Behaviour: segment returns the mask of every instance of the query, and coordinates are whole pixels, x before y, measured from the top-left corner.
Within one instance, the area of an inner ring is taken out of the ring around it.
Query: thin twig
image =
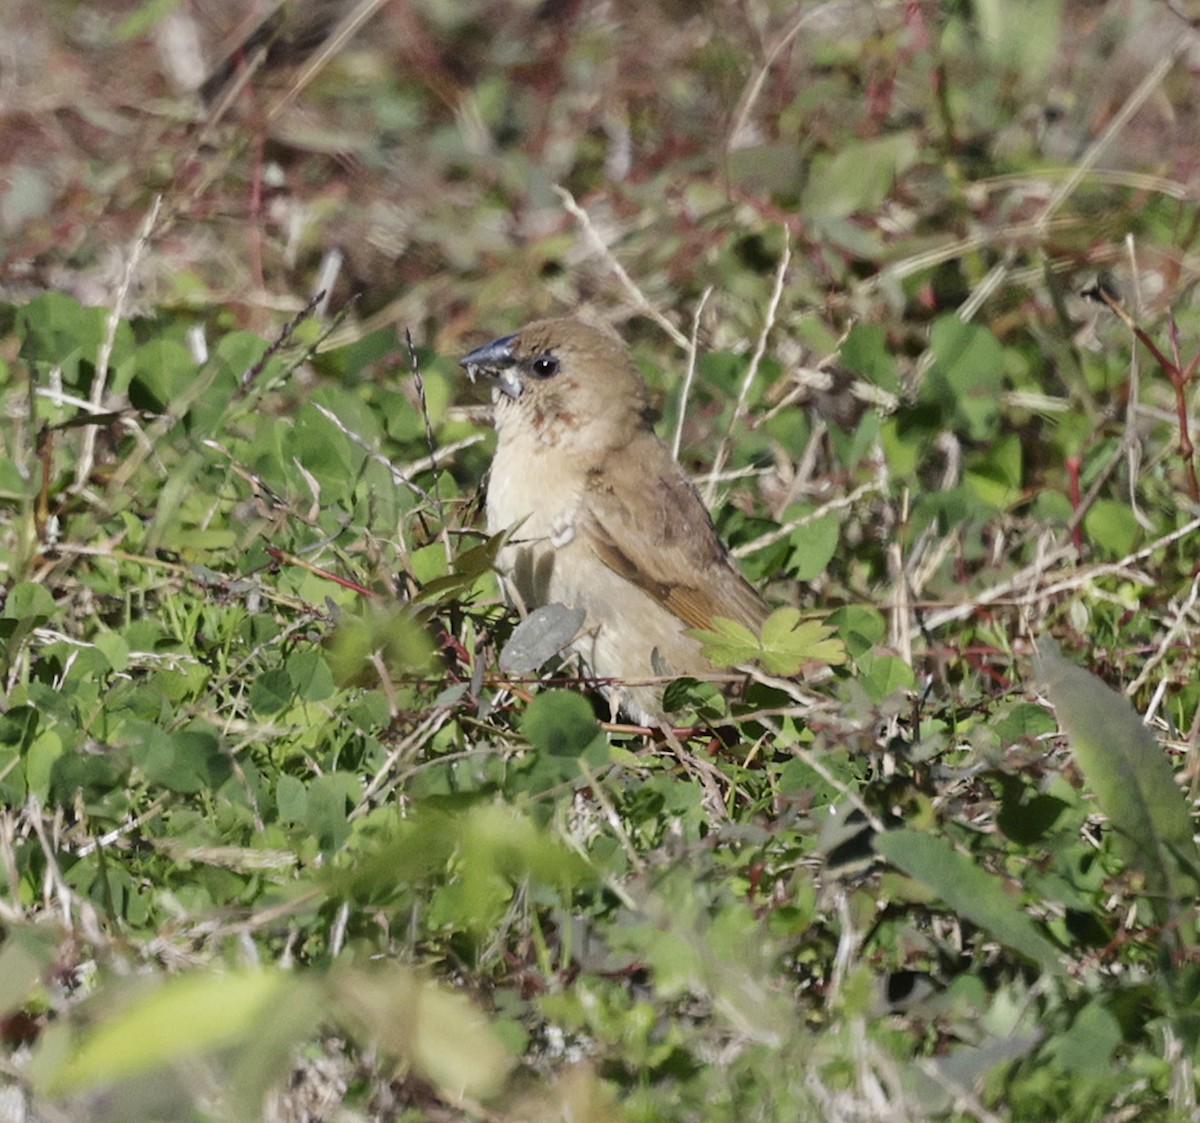
[[[742,382],[732,416],[718,449],[705,493],[705,501],[710,507],[714,499],[716,483],[728,457],[734,429],[744,416],[751,388],[757,376],[762,359],[765,354],[769,336],[774,326],[791,258],[790,236],[785,227],[783,251],[776,272],[774,286],[757,344]]]
[[[786,27],[769,51],[763,63],[756,71],[742,93],[735,111],[733,123],[728,133],[725,145],[726,154],[741,146],[742,138],[750,113],[762,90],[769,72],[779,57],[809,20],[826,13],[832,5],[822,4],[815,8],[798,6],[791,25]]]
[[[852,506],[865,495],[884,490],[884,481],[878,478],[861,485],[849,494],[839,497],[748,542],[743,543],[732,549],[731,553],[736,557],[745,557],[774,543],[788,536],[797,529],[820,519],[832,513]]]
[[[267,121],[273,121],[310,84],[331,59],[337,54],[364,23],[369,20],[388,0],[362,0],[359,4],[345,15],[332,30],[318,51],[309,57],[303,68],[289,85],[288,89],[271,105],[266,114]]]
[[[579,223],[595,250],[599,253],[633,299],[636,308],[656,322],[676,344],[686,351],[689,345],[687,337],[658,310],[651,303],[613,254],[595,227],[589,215],[577,202],[572,194],[564,188],[556,185],[554,189],[566,209]]]
[[[672,456],[678,459],[689,397],[696,369],[700,320],[705,306],[713,291],[712,285],[705,287],[695,310],[687,353],[687,363],[678,406],[678,415],[672,445]]]
[[[1074,547],[1060,547],[1045,558],[1021,570],[1011,578],[960,604],[947,607],[929,616],[925,625],[930,630],[969,616],[981,608],[1011,597],[1014,603],[1022,604],[1072,590],[1103,576],[1116,575],[1129,577],[1133,566],[1157,551],[1200,531],[1200,516],[1116,562],[1073,570],[1055,585],[1042,584],[1043,578],[1054,576],[1050,571],[1052,565],[1074,555]]]
[[[1163,660],[1172,645],[1185,630],[1192,632],[1196,628],[1195,611],[1200,595],[1200,574],[1193,579],[1187,598],[1173,611],[1174,618],[1165,633],[1156,645],[1155,651],[1146,659],[1140,672],[1125,688],[1126,695],[1132,697],[1149,678],[1155,669]]]
[[[351,430],[331,411],[319,403],[313,403],[316,409],[332,423],[346,436],[353,441],[367,453],[369,457],[389,471],[394,481],[408,488],[415,494],[436,508],[437,503],[426,491],[396,468],[388,458],[376,451],[363,437]]]
[[[106,319],[105,332],[96,357],[95,372],[89,401],[91,413],[101,413],[107,385],[108,369],[118,328],[138,264],[148,245],[159,218],[163,199],[159,194],[146,215],[126,261],[113,304]],[[98,431],[96,424],[84,427],[73,490],[82,490],[90,477],[94,465],[95,447]]]
[[[1180,35],[1166,56],[1159,61],[1129,97],[1101,135],[1087,149],[1043,205],[1028,227],[1038,242],[1043,242],[1059,209],[1077,188],[1109,145],[1159,87],[1172,66],[1189,46],[1190,40]],[[958,318],[968,323],[985,301],[1011,275],[1017,241],[1008,230],[1008,248],[1001,261],[992,268],[957,311]],[[932,351],[927,349],[918,359],[907,381],[909,394],[914,394],[933,363]],[[934,254],[945,252],[935,249]]]
[[[424,381],[417,352],[410,330],[406,326],[405,339],[410,362],[410,367],[416,387],[430,461],[436,466],[437,445],[430,416]],[[435,473],[433,495],[435,510],[440,520],[444,523],[444,516],[438,486],[441,477]]]

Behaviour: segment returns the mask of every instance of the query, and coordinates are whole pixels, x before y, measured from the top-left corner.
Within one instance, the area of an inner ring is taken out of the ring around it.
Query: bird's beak
[[[510,335],[495,340],[474,350],[459,360],[459,365],[463,367],[472,383],[479,374],[494,380],[497,388],[514,399],[520,396],[522,385],[516,371],[517,361],[513,345],[518,336]]]

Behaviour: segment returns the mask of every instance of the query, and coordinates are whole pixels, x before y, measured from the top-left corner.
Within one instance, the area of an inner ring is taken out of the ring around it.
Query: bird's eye
[[[536,378],[547,379],[557,374],[560,366],[558,359],[552,355],[547,353],[539,356],[532,361],[532,371]]]

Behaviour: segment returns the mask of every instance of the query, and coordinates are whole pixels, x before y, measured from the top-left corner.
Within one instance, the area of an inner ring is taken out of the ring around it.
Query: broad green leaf
[[[848,332],[839,349],[839,357],[847,368],[873,384],[891,392],[899,392],[900,386],[895,370],[896,362],[884,331],[878,324],[856,323]]]
[[[95,636],[93,641],[98,649],[103,653],[111,669],[117,671],[124,671],[128,665],[130,648],[128,643],[122,635],[111,631],[102,631]]]
[[[950,909],[977,925],[1001,943],[1053,973],[1062,972],[1058,951],[1011,898],[1002,881],[938,836],[911,829],[901,829],[882,833],[873,841],[876,851],[894,865],[932,890]]]
[[[1135,515],[1127,503],[1101,498],[1095,502],[1084,517],[1084,528],[1088,536],[1107,556],[1120,557],[1129,553],[1133,548],[1141,531]]]
[[[282,668],[274,668],[256,676],[250,685],[248,696],[249,703],[255,714],[266,716],[280,712],[288,706],[295,694],[295,688],[287,671]]]
[[[332,850],[342,845],[350,835],[348,816],[349,808],[362,797],[361,782],[357,776],[344,772],[335,772],[315,777],[308,785],[305,809],[305,824],[323,849]]]
[[[74,390],[85,392],[89,389],[109,313],[105,308],[83,307],[75,299],[51,291],[37,296],[16,313],[17,334],[22,337],[20,356],[32,366],[47,369],[61,366],[64,383]],[[122,322],[118,328],[112,361],[117,364],[128,351],[132,336],[128,323]]]
[[[0,613],[4,618],[20,620],[34,618],[44,621],[54,615],[56,608],[53,596],[43,585],[33,582],[23,582],[12,586],[4,599],[3,609]]]
[[[713,619],[713,629],[689,629],[687,633],[701,642],[703,655],[716,666],[728,667],[755,661],[760,662],[771,674],[788,675],[796,674],[806,662],[818,661],[833,665],[845,663],[846,653],[842,639],[834,637],[834,628],[822,620],[802,620],[800,611],[792,606],[776,610],[764,621],[760,638],[739,622],[719,617]]]
[[[128,389],[131,400],[136,405],[159,414],[175,408],[199,377],[197,363],[184,345],[171,339],[157,338],[149,341],[137,349],[132,369],[133,377]]]
[[[1047,1051],[1070,1073],[1083,1074],[1096,1073],[1111,1064],[1115,1051],[1121,1046],[1124,1035],[1117,1019],[1099,999],[1094,999],[1080,1011],[1066,1031],[1057,1035],[1047,1045]]]
[[[846,661],[845,646],[840,638],[834,637],[834,628],[820,620],[802,620],[800,611],[793,607],[786,607],[776,611],[764,622],[761,635],[762,652],[759,657],[768,671],[778,675],[796,674],[806,662],[819,661],[831,665],[840,665]]]
[[[1014,433],[995,440],[982,459],[973,464],[964,474],[964,481],[968,489],[983,502],[995,510],[1004,510],[1021,499],[1022,456],[1020,441]]]
[[[302,821],[307,814],[307,789],[302,781],[295,777],[285,773],[280,776],[276,786],[275,797],[279,821],[285,824],[294,824]]]
[[[793,531],[788,540],[790,551],[788,562],[789,571],[798,581],[810,581],[822,574],[836,552],[840,537],[840,524],[836,516],[828,515],[809,522]]]
[[[1141,870],[1152,893],[1166,894],[1176,903],[1198,890],[1191,872],[1200,867],[1187,801],[1176,783],[1168,758],[1129,702],[1094,675],[1066,661],[1052,638],[1039,639],[1035,664],[1080,767],[1130,861]]]
[[[897,656],[885,653],[866,652],[856,660],[859,682],[872,700],[879,702],[899,691],[912,689],[916,681],[912,667]]]
[[[335,689],[332,675],[328,663],[318,650],[299,650],[287,658],[286,669],[290,680],[296,693],[306,701],[321,701],[329,697]]]
[[[509,771],[504,786],[511,796],[526,797],[555,788],[564,783],[577,784],[607,765],[612,759],[608,741],[595,718],[589,701],[577,692],[565,690],[548,690],[537,695],[526,709],[521,725],[522,732],[536,751],[524,769]]]
[[[718,617],[713,620],[712,629],[691,629],[686,633],[701,642],[704,656],[715,666],[728,667],[752,661],[757,657],[760,650],[759,640],[750,629],[735,621]]]
[[[930,332],[930,350],[935,362],[920,393],[922,402],[934,403],[973,439],[982,440],[994,437],[1000,413],[1000,392],[1003,387],[1003,349],[998,339],[986,328],[963,321],[956,316],[948,315],[938,320]]]
[[[49,1093],[57,1095],[92,1088],[121,1080],[235,1042],[244,1035],[268,1002],[294,981],[285,973],[273,970],[245,970],[225,973],[201,971],[181,976],[151,986],[84,1034],[57,1069],[44,1074]]]
[[[29,746],[25,758],[25,773],[28,790],[42,800],[47,799],[50,791],[54,766],[64,753],[64,747],[57,730],[48,729],[36,736]]]
[[[885,138],[859,143],[848,143],[832,156],[814,161],[814,167],[801,199],[800,212],[808,220],[843,218],[856,212],[876,208],[890,189],[896,175],[909,167],[917,157],[918,149],[915,134],[899,132]]]
[[[849,605],[833,611],[828,618],[828,622],[835,627],[845,643],[849,655],[853,658],[858,658],[882,641],[887,631],[887,624],[882,614],[875,609],[858,605]]]
[[[1016,705],[1006,714],[993,723],[993,731],[1003,744],[1008,745],[1026,738],[1031,740],[1056,730],[1056,723],[1045,707],[1022,701]]]
[[[1030,845],[1042,838],[1058,819],[1067,806],[1064,801],[1044,792],[1031,791],[1019,777],[997,772],[995,778],[1002,788],[1001,808],[996,817],[997,826],[1009,838],[1023,845]]]
[[[150,782],[180,793],[215,791],[231,772],[232,766],[216,731],[197,722],[187,729],[169,731],[149,722],[131,721],[123,729],[123,739],[127,741],[134,764],[141,768]]]

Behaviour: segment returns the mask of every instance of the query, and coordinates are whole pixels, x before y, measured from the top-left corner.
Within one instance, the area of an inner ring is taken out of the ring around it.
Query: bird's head
[[[648,423],[650,412],[647,389],[625,345],[613,332],[570,318],[535,321],[512,335],[501,337],[467,354],[459,362],[473,382],[480,375],[492,381],[497,426],[502,439],[529,430],[540,444],[608,449],[616,446]]]

